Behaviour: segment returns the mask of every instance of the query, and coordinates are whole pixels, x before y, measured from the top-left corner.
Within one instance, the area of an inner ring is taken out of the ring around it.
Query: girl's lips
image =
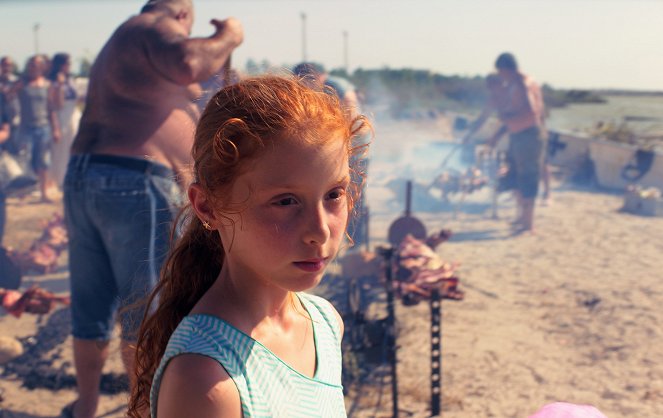
[[[323,269],[325,265],[325,259],[313,259],[315,260],[310,260],[294,262],[293,264],[297,267],[307,272],[315,272],[319,271]]]

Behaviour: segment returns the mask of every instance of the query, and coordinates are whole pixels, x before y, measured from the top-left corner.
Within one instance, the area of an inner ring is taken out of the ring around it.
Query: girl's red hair
[[[282,140],[294,138],[312,142],[340,141],[345,141],[352,166],[356,164],[357,156],[365,151],[366,145],[353,145],[370,125],[363,116],[351,118],[351,112],[342,109],[339,101],[334,95],[310,89],[293,77],[263,76],[247,79],[222,89],[208,103],[197,126],[192,150],[194,178],[219,212],[232,210],[217,197],[228,195],[232,184],[246,166],[246,162],[257,158],[264,147]],[[224,250],[217,232],[206,230],[187,205],[182,211],[176,225],[184,229],[162,268],[160,281],[147,302],[148,309],[140,329],[136,348],[136,382],[130,398],[128,415],[133,418],[140,418],[150,407],[150,390],[153,378],[171,335],[179,323],[190,311],[217,278],[224,260]],[[350,209],[357,196],[360,184],[352,184]],[[357,173],[354,166],[354,178],[364,178],[363,173]]]

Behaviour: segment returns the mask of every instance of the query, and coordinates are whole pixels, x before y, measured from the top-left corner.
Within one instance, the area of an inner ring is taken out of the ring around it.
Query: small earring
[[[211,225],[206,221],[202,221],[202,224],[205,229],[211,231],[212,229]]]

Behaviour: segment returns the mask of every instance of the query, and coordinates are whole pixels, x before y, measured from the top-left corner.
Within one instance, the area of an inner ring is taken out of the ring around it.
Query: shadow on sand
[[[58,418],[62,416],[59,412],[57,415],[36,415],[5,409],[0,410],[0,418]],[[98,416],[98,418],[105,418],[113,416],[116,416],[121,413],[126,409],[126,405],[122,405],[117,407]]]
[[[57,418],[61,415],[37,415],[14,411],[6,409],[2,409],[4,410],[0,410],[0,418]]]
[[[504,235],[502,231],[495,229],[488,229],[486,230],[478,231],[454,232],[449,241],[450,242],[480,241],[503,240],[509,237]]]
[[[64,308],[53,312],[45,323],[40,325],[35,335],[19,339],[24,348],[24,353],[10,362],[5,364],[1,376],[15,378],[21,380],[23,386],[29,389],[44,388],[42,389],[56,390],[76,387],[76,381],[71,363],[63,362],[60,366],[56,366],[61,358],[64,343],[71,333],[71,317],[69,308]],[[126,374],[104,373],[101,378],[100,391],[105,394],[115,394],[126,391],[128,387],[128,379]]]

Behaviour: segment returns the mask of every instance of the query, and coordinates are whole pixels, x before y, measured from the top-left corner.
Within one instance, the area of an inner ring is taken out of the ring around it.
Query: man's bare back
[[[98,403],[100,378],[115,323],[120,322],[122,359],[129,376],[134,376],[134,339],[144,313],[143,304],[158,281],[160,270],[170,246],[170,234],[190,179],[190,153],[199,112],[200,83],[221,70],[234,49],[243,41],[242,27],[236,19],[210,21],[216,30],[209,38],[189,38],[194,16],[192,0],[148,0],[138,15],[130,18],[119,27],[101,51],[92,68],[86,104],[65,176],[63,200],[69,235],[69,281],[72,297],[72,329],[78,398],[62,410],[66,416],[95,417]]]
[[[88,153],[140,157],[168,166],[178,174],[182,186],[189,182],[190,153],[195,126],[199,116],[199,109],[195,101],[202,95],[199,83],[215,74],[229,57],[232,50],[242,42],[243,35],[239,22],[232,18],[224,21],[211,20],[217,31],[208,38],[189,38],[193,15],[183,16],[158,10],[139,14],[131,18],[119,27],[101,51],[92,68],[86,105],[72,149],[73,154]]]

